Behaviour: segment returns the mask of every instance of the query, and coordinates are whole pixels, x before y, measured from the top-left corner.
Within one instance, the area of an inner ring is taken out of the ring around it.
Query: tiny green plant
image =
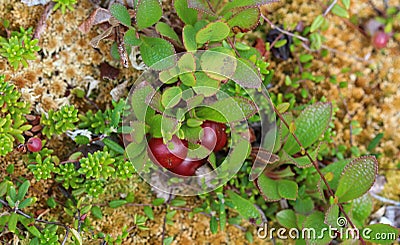
[[[71,11],[73,11],[74,10],[73,5],[77,3],[77,0],[54,0],[55,4],[53,8],[53,11],[57,11],[55,10],[60,9],[63,15],[64,14],[65,14],[67,9]]]
[[[41,120],[41,124],[44,126],[42,132],[45,135],[49,138],[53,135],[59,135],[69,130],[75,129],[76,127],[75,123],[79,121],[78,116],[78,110],[73,106],[67,106],[62,107],[59,111],[50,110],[47,115],[42,114]]]
[[[15,142],[19,142],[19,144],[23,144],[25,142],[25,138],[22,135],[23,132],[30,129],[32,125],[26,125],[26,119],[24,115],[29,113],[30,105],[27,103],[21,100],[21,94],[17,90],[14,85],[10,85],[7,81],[6,83],[4,75],[0,75],[0,117],[1,115],[0,124],[0,156],[4,156],[13,151]]]
[[[24,67],[28,67],[28,60],[36,60],[36,52],[40,50],[40,47],[37,45],[39,41],[38,39],[32,39],[32,26],[26,30],[22,27],[20,27],[20,32],[12,31],[10,38],[0,37],[0,55],[7,59],[9,63],[16,71],[19,67],[21,63]]]

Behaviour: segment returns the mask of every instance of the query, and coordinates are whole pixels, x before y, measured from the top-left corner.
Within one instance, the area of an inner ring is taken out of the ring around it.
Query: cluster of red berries
[[[148,143],[148,149],[149,155],[152,161],[157,164],[172,171],[173,173],[184,176],[193,176],[196,170],[207,162],[207,158],[201,159],[192,159],[187,157],[188,149],[188,141],[179,139],[175,134],[169,143],[164,145],[163,138],[151,138]],[[202,145],[211,151],[216,152],[220,151],[227,143],[226,125],[224,124],[210,121],[206,121],[202,123],[203,132],[198,143]],[[167,147],[168,144],[173,144],[173,147]]]

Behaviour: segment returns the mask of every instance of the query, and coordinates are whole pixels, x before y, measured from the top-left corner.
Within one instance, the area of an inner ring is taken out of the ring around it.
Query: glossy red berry
[[[29,138],[29,140],[28,140],[26,145],[27,145],[28,150],[31,152],[39,152],[42,148],[42,142],[39,138],[35,137],[31,137],[33,138]]]
[[[191,158],[186,158],[182,163],[175,167],[169,170],[176,174],[184,176],[192,176],[194,175],[196,170],[200,167],[206,163],[206,159],[197,160],[189,159]]]
[[[374,47],[378,49],[380,49],[385,48],[390,38],[390,36],[386,33],[383,31],[377,31],[374,35],[372,41]]]
[[[166,144],[165,145],[162,138],[153,138],[149,140],[148,145],[148,152],[150,157],[153,162],[162,166],[168,169],[174,168],[183,162],[186,157],[188,150],[188,141],[179,139],[178,137],[174,135],[171,141]]]
[[[204,121],[202,125],[203,130],[203,134],[199,143],[200,143],[206,147],[207,149],[212,150],[215,152],[219,151],[225,146],[227,142],[226,125],[222,123],[220,123],[209,121]]]

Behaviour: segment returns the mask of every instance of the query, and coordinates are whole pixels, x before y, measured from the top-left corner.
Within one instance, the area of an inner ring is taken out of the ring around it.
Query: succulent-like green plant
[[[58,237],[57,232],[58,226],[54,225],[47,225],[43,230],[39,238],[38,237],[39,243],[39,244],[56,245],[60,244],[58,240]]]
[[[41,49],[38,45],[39,40],[37,39],[32,40],[32,27],[26,30],[21,27],[19,32],[12,32],[9,39],[0,36],[0,55],[7,59],[10,64],[14,69],[18,69],[18,68],[21,63],[24,67],[28,67],[28,60],[35,60],[36,58],[35,53]]]
[[[117,132],[119,123],[120,123],[120,118],[122,114],[125,107],[124,100],[118,101],[120,102],[112,101],[113,109],[107,109],[103,111],[99,110],[95,113],[90,109],[85,115],[79,114],[80,123],[77,126],[82,129],[87,129],[95,134],[103,134],[108,135],[114,132]]]
[[[56,11],[57,9],[61,9],[62,14],[65,14],[66,10],[69,9],[71,11],[75,10],[74,9],[72,5],[76,4],[77,2],[77,0],[54,0],[55,4],[56,3],[54,7],[53,6],[53,11]]]
[[[111,157],[111,155],[106,151],[98,151],[93,153],[93,154],[89,153],[87,158],[82,158],[80,161],[80,169],[77,171],[81,174],[85,174],[87,179],[88,178],[102,178],[106,179],[114,173],[115,171],[114,167],[109,166],[115,162],[115,159]]]
[[[32,125],[25,125],[26,119],[23,115],[29,113],[29,104],[20,100],[21,94],[16,90],[15,86],[8,83],[4,81],[4,76],[0,76],[0,143],[0,156],[4,156],[13,150],[14,146],[14,141],[16,140],[20,143],[24,143],[25,139],[22,135],[23,132],[30,129]]]
[[[66,163],[58,166],[57,171],[56,169],[57,174],[56,181],[61,182],[62,182],[63,187],[67,189],[71,186],[74,190],[75,189],[79,188],[81,183],[82,183],[83,179],[79,177],[80,175],[77,171],[74,163]]]
[[[58,135],[64,133],[68,130],[72,130],[76,128],[75,123],[79,121],[78,116],[78,110],[72,105],[67,105],[62,107],[59,111],[50,110],[47,116],[44,114],[42,114],[41,123],[44,127],[42,133],[49,138],[56,133]]]
[[[59,160],[57,156],[50,155],[54,152],[54,151],[47,148],[43,148],[41,151],[29,154],[28,159],[28,163],[29,163],[28,167],[32,172],[37,180],[46,179],[51,178],[51,174],[56,171],[55,164],[59,164]]]
[[[135,172],[135,169],[133,165],[130,161],[126,161],[123,156],[119,156],[115,158],[114,167],[115,165],[115,177],[123,179],[131,178]]]
[[[88,180],[87,182],[86,180],[84,187],[85,185],[85,190],[87,194],[93,197],[97,197],[104,192],[104,184],[102,180]]]

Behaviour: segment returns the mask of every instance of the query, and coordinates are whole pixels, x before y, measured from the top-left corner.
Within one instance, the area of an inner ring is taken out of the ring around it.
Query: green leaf
[[[143,29],[151,26],[159,21],[162,16],[162,8],[159,1],[157,0],[139,0],[137,5],[136,14],[136,23],[139,29]]]
[[[339,202],[346,202],[359,197],[366,193],[372,186],[375,181],[375,177],[377,173],[377,160],[372,156],[368,156],[355,159],[349,164],[345,168],[342,173],[335,195],[339,198]]]
[[[104,218],[103,217],[102,211],[100,207],[96,206],[94,206],[91,208],[91,212],[95,218],[100,219]]]
[[[16,191],[14,186],[12,185],[11,185],[8,190],[8,195],[13,202],[16,202],[17,201],[16,196]]]
[[[19,220],[23,225],[32,235],[36,237],[40,237],[41,235],[40,231],[34,226],[31,224],[33,224],[32,219],[28,219],[20,216],[19,219]]]
[[[4,196],[7,192],[10,184],[10,182],[6,180],[5,180],[1,182],[0,185],[0,197]]]
[[[345,8],[345,9],[349,10],[350,6],[350,0],[341,0]]]
[[[221,48],[206,51],[201,55],[200,60],[201,68],[210,78],[222,81],[227,78],[231,78],[235,73],[237,65],[237,60],[234,56],[234,52],[231,50],[226,48],[220,47]]]
[[[328,127],[331,120],[332,114],[332,105],[329,103],[317,103],[307,107],[295,121],[295,127],[296,129],[294,133],[302,144],[305,149],[315,143]],[[290,155],[292,155],[302,150],[292,135],[289,135],[285,145],[283,149]],[[286,137],[289,132],[287,128],[284,125],[282,128],[282,140]]]
[[[129,132],[131,135],[134,143],[140,143],[144,140],[146,132],[146,126],[143,122],[137,121],[132,121],[131,124],[131,132]]]
[[[279,48],[283,46],[287,43],[287,39],[282,39],[278,41],[277,41],[274,46],[274,48]]]
[[[212,15],[216,15],[215,14],[210,8],[208,5],[207,0],[187,0],[188,6],[190,8],[198,10],[205,13],[214,16]]]
[[[180,40],[178,36],[174,30],[167,24],[163,22],[158,22],[156,25],[156,31],[161,35],[168,38],[177,41],[179,44],[180,42]]]
[[[130,29],[125,33],[124,38],[125,45],[126,44],[134,46],[137,46],[141,44],[141,40],[140,39],[136,37],[136,33],[135,29]]]
[[[321,170],[327,180],[328,183],[333,190],[336,190],[338,185],[341,174],[346,165],[352,161],[350,159],[346,159],[344,160],[337,161],[335,162],[330,164],[326,167]],[[326,188],[325,185],[324,188]]]
[[[287,102],[283,103],[282,103],[277,106],[276,105],[276,109],[280,112],[279,113],[283,114],[284,113],[289,109],[290,105],[290,103],[285,103]]]
[[[35,202],[36,202],[37,198],[36,200],[36,197],[30,197],[26,199],[19,203],[18,207],[21,209],[25,208],[29,206]]]
[[[380,141],[383,137],[384,135],[383,133],[379,133],[379,135],[378,133],[370,143],[367,148],[368,151],[370,152],[377,147]]]
[[[278,187],[277,182],[269,178],[262,174],[259,177],[256,181],[256,185],[257,185],[262,195],[266,201],[278,201],[282,198],[281,197],[278,191]]]
[[[344,217],[340,217],[340,220],[339,217],[339,208],[337,204],[333,204],[333,205],[329,207],[325,214],[325,216],[324,223],[332,227],[339,229],[342,226],[339,226],[341,219],[344,219]]]
[[[224,39],[229,35],[230,31],[230,30],[229,26],[225,23],[219,21],[210,23],[196,33],[196,42],[200,44],[205,44],[203,43],[209,42],[220,41]]]
[[[128,11],[125,6],[124,6],[121,4],[113,4],[112,6],[111,4],[110,10],[111,14],[120,22],[124,25],[128,27],[131,26],[131,19]]]
[[[209,97],[215,95],[219,90],[221,82],[210,77],[206,74],[206,73],[198,71],[200,72],[195,72],[196,82],[195,87],[194,85],[193,89],[198,95],[202,95],[205,97]]]
[[[213,104],[207,106],[209,107],[203,107],[197,108],[196,113],[197,116],[202,119],[207,120],[224,123],[241,121],[251,117],[257,112],[257,108],[253,101],[244,97],[230,97],[223,99],[216,102]]]
[[[212,234],[216,234],[218,231],[218,222],[215,216],[212,216],[210,220],[210,229],[212,233]]]
[[[79,245],[82,245],[83,244],[81,235],[80,235],[78,231],[72,228],[70,228],[71,233],[72,231],[73,238],[74,236],[76,240],[74,241],[77,241]]]
[[[228,25],[232,28],[234,27],[238,27],[241,29],[245,31],[249,31],[253,29],[258,25],[260,17],[260,10],[257,8],[250,8],[241,11],[232,15],[232,17],[227,21]]]
[[[185,24],[193,25],[195,24],[197,20],[198,12],[194,9],[188,7],[188,1],[186,0],[175,0],[174,2],[174,6],[178,16]]]
[[[254,219],[256,224],[261,224],[262,220],[262,218],[260,212],[253,204],[253,203],[230,190],[228,190],[227,193],[229,197],[229,199],[233,204],[234,205],[237,212],[244,218],[249,221]]]
[[[184,53],[180,58],[178,62],[178,65],[180,72],[194,72],[196,69],[196,61],[194,55],[191,53]]]
[[[149,206],[145,206],[144,208],[144,212],[149,219],[154,220],[154,214],[153,209]]]
[[[235,72],[232,78],[236,83],[245,88],[260,88],[261,84],[262,84],[262,80],[257,68],[250,60],[242,58],[238,58],[237,60],[237,64]]]
[[[155,92],[153,88],[148,82],[145,81],[137,85],[136,89],[132,92],[130,100],[131,100],[131,104],[134,115],[139,121],[143,122],[145,121],[145,117],[148,106],[146,102],[148,97],[152,96]]]
[[[126,200],[114,200],[110,202],[109,201],[109,206],[112,208],[117,208],[122,206],[128,203]]]
[[[143,36],[141,36],[142,42],[140,46],[140,52],[144,63],[153,69],[158,70],[164,70],[174,66],[176,61],[174,56],[175,52],[173,45],[169,42],[163,39]]]
[[[373,201],[372,197],[368,194],[366,194],[354,200],[351,203],[351,213],[354,219],[358,221],[359,221],[362,225],[365,221],[370,215],[373,210]]]
[[[306,218],[305,222],[303,224],[303,228],[302,233],[304,230],[305,237],[308,243],[306,244],[328,244],[331,240],[329,233],[329,228],[324,222],[324,214],[321,212],[314,212]],[[315,232],[315,236],[312,235],[313,231]]]
[[[12,213],[9,219],[7,224],[8,228],[9,231],[13,233],[15,233],[16,229],[16,227],[18,220],[18,214],[16,213]]]
[[[29,180],[27,180],[23,182],[20,186],[18,190],[18,194],[16,198],[18,201],[22,201],[22,200],[25,196],[28,191],[28,190],[30,186],[30,184]]]
[[[305,63],[306,63],[312,60],[313,58],[314,57],[310,54],[301,54],[299,58],[300,62]]]
[[[293,228],[297,228],[297,220],[296,215],[294,211],[290,209],[280,210],[276,215],[276,218],[279,224],[286,228],[290,229]]]
[[[222,13],[225,13],[229,11],[230,10],[235,9],[252,8],[267,4],[271,3],[274,1],[272,0],[231,0],[233,1],[229,1],[224,7]]]
[[[165,201],[165,199],[163,198],[157,198],[153,200],[152,203],[154,206],[158,206],[162,205]]]
[[[374,224],[364,227],[364,228],[362,232],[360,231],[361,234],[364,240],[368,241],[374,244],[393,244],[397,239],[399,235],[399,229],[396,228],[386,224]]]
[[[163,92],[161,101],[164,107],[167,108],[171,108],[178,104],[180,101],[182,97],[182,89],[181,91],[180,87],[169,87]]]
[[[112,140],[109,138],[105,138],[101,141],[103,141],[103,143],[113,151],[114,151],[120,154],[124,154],[125,151],[123,147],[116,142]]]
[[[172,243],[174,239],[173,237],[168,237],[163,240],[163,245],[168,245],[172,244]]]
[[[311,45],[310,45],[313,50],[319,50],[321,48],[322,42],[322,37],[320,33],[316,32],[312,33],[311,33],[310,37],[310,41]]]
[[[314,204],[313,200],[309,197],[307,197],[303,199],[298,198],[293,206],[296,213],[304,214],[305,215],[309,215],[311,211],[312,212],[314,208]]]
[[[283,198],[293,200],[295,200],[297,196],[298,188],[297,183],[293,181],[287,180],[282,179],[277,181],[278,191],[279,195]]]
[[[331,11],[334,14],[340,17],[345,18],[349,18],[349,14],[348,11],[338,4],[335,4]]]
[[[321,26],[324,21],[324,16],[322,15],[320,15],[316,17],[312,23],[311,27],[310,28],[310,32],[314,32],[315,31]]]
[[[187,51],[193,51],[197,50],[196,35],[196,31],[194,27],[190,25],[186,25],[183,29],[182,33],[182,37],[184,46]]]
[[[129,144],[126,148],[126,150],[127,154],[130,159],[135,159],[146,149],[146,145],[145,141],[142,141],[142,142],[138,144],[133,142]]]
[[[184,200],[178,199],[174,199],[170,202],[171,206],[184,206],[186,205],[186,201]]]

